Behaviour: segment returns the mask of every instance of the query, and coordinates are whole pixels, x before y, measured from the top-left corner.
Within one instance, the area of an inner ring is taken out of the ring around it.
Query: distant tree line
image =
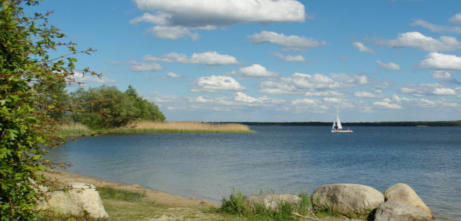
[[[81,123],[91,128],[97,129],[104,128],[119,127],[124,125],[131,121],[140,120],[165,121],[165,116],[164,115],[155,104],[144,99],[138,95],[135,89],[131,85],[124,93],[115,87],[102,86],[98,88],[90,88],[86,90],[81,88],[76,91],[69,94],[67,98],[65,94],[60,95],[63,103],[66,98],[72,107],[73,107],[71,112],[67,112],[55,115],[54,117],[60,118],[61,121],[72,121]]]

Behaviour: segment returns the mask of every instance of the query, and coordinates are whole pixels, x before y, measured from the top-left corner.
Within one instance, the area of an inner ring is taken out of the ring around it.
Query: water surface
[[[411,185],[436,215],[451,218],[461,218],[461,127],[354,127],[354,134],[331,134],[328,127],[302,126],[251,126],[258,133],[250,134],[155,134],[111,135],[82,138],[66,144],[64,148],[55,149],[49,155],[51,159],[73,163],[70,170],[84,175],[95,176],[114,181],[140,185],[166,192],[218,202],[235,189],[244,193],[256,193],[260,191],[270,191],[296,194],[302,191],[312,193],[315,188],[324,184],[335,183],[357,183],[372,186],[381,191],[396,183],[402,182]]]

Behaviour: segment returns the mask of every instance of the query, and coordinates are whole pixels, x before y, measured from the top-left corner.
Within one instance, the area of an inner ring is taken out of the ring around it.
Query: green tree
[[[120,91],[115,87],[102,86],[98,88],[89,88],[87,91],[81,88],[71,94],[72,99],[74,104],[78,104],[78,110],[73,113],[72,117],[74,121],[82,123],[92,128],[97,129],[104,128],[119,127],[124,125],[131,121],[138,120],[143,120],[164,121],[165,117],[156,105],[138,96],[138,95],[134,88],[131,86],[124,92]]]
[[[24,7],[39,5],[39,0],[1,0],[0,5],[0,220],[33,220],[35,214],[33,210],[40,195],[34,186],[43,181],[43,177],[38,176],[37,172],[44,169],[48,162],[42,158],[47,148],[61,144],[63,140],[52,135],[56,127],[56,122],[53,118],[64,108],[60,106],[58,97],[52,94],[62,88],[73,72],[76,59],[68,56],[62,56],[55,58],[50,57],[51,52],[62,48],[69,51],[70,56],[79,53],[89,53],[93,50],[78,51],[74,43],[59,42],[65,35],[55,27],[49,25],[47,19],[49,13],[44,14],[38,13],[31,15],[25,14]]]
[[[144,99],[139,96],[134,88],[130,85],[129,86],[125,93],[132,100],[133,100],[136,110],[136,115],[130,120],[148,120],[159,121],[163,121],[166,119],[164,115],[159,109],[157,105]]]

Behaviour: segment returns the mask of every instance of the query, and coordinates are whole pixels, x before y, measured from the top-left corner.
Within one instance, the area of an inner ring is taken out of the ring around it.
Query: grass
[[[97,189],[101,197],[101,198],[113,200],[117,200],[131,202],[137,202],[141,200],[144,196],[146,194],[142,193],[124,190],[117,189],[106,187],[101,187]]]
[[[96,129],[91,129],[80,123],[69,123],[61,126],[56,135],[65,136],[91,136],[105,134],[132,134],[155,133],[253,133],[248,126],[242,124],[232,123],[213,123],[191,122],[164,122],[142,121],[129,122],[125,127],[104,129],[94,130]]]
[[[259,204],[250,205],[250,203],[246,201],[242,193],[238,192],[233,192],[229,197],[229,199],[223,199],[222,204],[218,211],[222,213],[229,214],[237,215],[246,218],[251,221],[262,220],[286,221],[299,220],[300,216],[306,216],[310,212],[311,206],[309,195],[307,193],[303,193],[299,194],[301,201],[295,204],[286,202],[281,202],[277,209],[273,209],[267,208],[263,205]]]

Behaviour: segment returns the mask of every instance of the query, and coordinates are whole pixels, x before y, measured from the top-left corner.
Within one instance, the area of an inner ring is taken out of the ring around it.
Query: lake
[[[94,176],[113,181],[140,185],[165,192],[217,202],[231,193],[233,189],[245,193],[272,192],[297,194],[302,191],[312,192],[321,185],[335,183],[354,183],[368,185],[382,191],[396,183],[407,183],[414,189],[431,209],[435,215],[450,218],[461,218],[461,127],[354,127],[354,134],[331,134],[330,127],[320,126],[251,126],[256,133],[248,134],[154,134],[110,135],[82,138],[69,142],[65,146],[51,151],[49,158],[58,161],[64,161],[74,164],[69,170],[83,175]]]

